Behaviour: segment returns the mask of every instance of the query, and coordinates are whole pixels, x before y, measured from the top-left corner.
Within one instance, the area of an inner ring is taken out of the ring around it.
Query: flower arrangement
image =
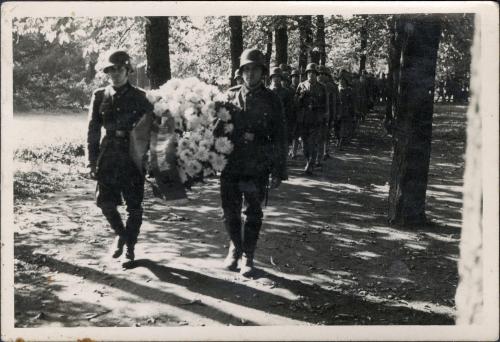
[[[160,171],[172,169],[171,158],[161,155],[167,151],[167,145],[169,141],[175,140],[175,163],[181,182],[187,186],[223,170],[227,163],[227,155],[233,151],[233,144],[228,137],[234,128],[231,122],[231,106],[227,97],[216,86],[208,85],[194,77],[185,79],[171,79],[159,88],[147,92],[147,98],[153,105],[158,124],[158,135],[151,149],[153,153],[157,153],[158,165]]]

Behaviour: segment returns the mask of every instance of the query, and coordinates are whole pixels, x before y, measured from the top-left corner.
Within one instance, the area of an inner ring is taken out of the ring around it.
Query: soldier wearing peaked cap
[[[301,131],[301,135],[304,145],[303,149],[306,160],[306,165],[304,171],[305,175],[312,175],[319,148],[321,127],[327,124],[328,116],[328,103],[326,89],[317,79],[318,74],[317,65],[314,63],[309,63],[306,68],[307,80],[300,83],[296,91],[295,97],[298,110],[297,120]]]
[[[128,81],[128,75],[132,70],[131,59],[126,51],[119,50],[110,54],[103,70],[109,77],[111,82],[109,86],[94,91],[89,109],[88,135],[87,140],[89,165],[91,178],[97,180],[96,200],[99,207],[117,236],[113,257],[118,258],[123,252],[123,247],[127,246],[126,257],[130,260],[134,260],[134,249],[142,222],[142,205],[144,190],[144,173],[143,166],[135,163],[130,154],[130,132],[140,119],[145,115],[153,111],[153,106],[146,98],[144,91],[131,85]],[[122,202],[122,196],[125,201],[128,214],[125,226],[117,208]],[[106,133],[101,142],[101,128],[105,129]]]
[[[263,219],[262,204],[266,196],[269,180],[271,174],[271,188],[277,188],[283,180],[287,180],[286,159],[286,125],[280,100],[278,96],[270,90],[264,87],[262,80],[267,70],[264,56],[259,49],[246,49],[240,57],[240,69],[244,83],[229,89],[229,98],[238,110],[231,114],[234,127],[230,138],[234,145],[234,149],[228,157],[228,162],[220,177],[222,207],[224,215],[224,223],[230,239],[230,245],[227,257],[224,262],[224,267],[229,270],[237,270],[240,258],[240,274],[244,276],[251,276],[254,270],[254,255]],[[246,218],[243,224],[241,217],[241,213],[244,198],[246,207],[244,211]]]

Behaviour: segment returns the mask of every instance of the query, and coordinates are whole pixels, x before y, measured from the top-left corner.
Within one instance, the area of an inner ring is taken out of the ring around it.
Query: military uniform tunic
[[[228,157],[228,162],[221,176],[221,196],[224,215],[224,221],[230,237],[235,246],[243,251],[253,252],[257,241],[262,222],[263,213],[261,207],[263,201],[265,197],[269,174],[281,179],[287,179],[286,162],[286,125],[279,97],[270,90],[261,85],[251,90],[242,84],[229,89],[231,101],[239,110],[231,114],[234,128],[230,138],[234,144],[234,149]],[[246,204],[245,212],[246,218],[243,230],[243,240],[241,232],[242,225],[241,220],[242,200],[244,196]]]
[[[327,93],[325,88],[319,81],[312,84],[307,80],[300,83],[297,88],[295,97],[298,110],[298,124],[300,127],[301,135],[304,145],[304,155],[308,163],[316,160],[320,141],[320,133],[321,125],[326,123],[328,118],[327,101]]]
[[[118,232],[123,229],[123,224],[115,206],[122,203],[121,199],[123,195],[129,215],[127,222],[127,229],[132,236],[132,240],[136,239],[142,220],[142,204],[144,189],[144,179],[143,170],[139,170],[132,160],[129,154],[129,133],[144,114],[153,110],[152,104],[146,99],[145,92],[127,83],[118,89],[111,86],[97,89],[93,94],[89,111],[88,140],[88,149],[89,165],[97,167],[97,204],[102,210],[114,230]],[[101,128],[105,129],[106,133],[101,143]]]

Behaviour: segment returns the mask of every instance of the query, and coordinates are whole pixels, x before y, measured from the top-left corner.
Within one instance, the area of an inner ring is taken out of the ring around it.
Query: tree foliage
[[[25,108],[78,107],[88,102],[92,89],[105,84],[106,79],[100,70],[106,51],[119,47],[128,50],[137,66],[146,62],[146,29],[147,19],[143,17],[54,17],[31,18],[16,18],[13,23],[14,65],[14,102],[16,106]],[[242,16],[243,48],[256,47],[262,50],[271,65],[286,62],[297,69],[302,50],[303,64],[310,62],[315,51],[325,50],[325,64],[336,70],[344,68],[353,71],[359,70],[362,56],[366,56],[365,67],[368,72],[379,73],[388,71],[389,33],[387,23],[391,16],[386,15],[348,16]],[[228,17],[169,17],[168,36],[171,77],[182,77],[195,76],[206,82],[228,85],[231,78],[230,30]],[[438,54],[437,78],[442,79],[452,74],[467,80],[470,61],[470,47],[472,36],[473,15],[455,14],[443,16],[443,29]],[[280,33],[280,39],[276,40],[279,29],[284,27],[287,31]],[[306,24],[301,46],[300,27],[304,28]],[[286,33],[286,54],[283,50],[284,33]],[[324,20],[324,44],[321,35]],[[366,45],[362,39],[363,31],[366,39]],[[274,43],[281,47],[278,52]]]

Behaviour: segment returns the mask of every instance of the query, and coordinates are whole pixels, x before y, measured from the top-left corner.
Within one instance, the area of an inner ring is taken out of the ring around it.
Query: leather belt
[[[129,131],[123,130],[107,130],[106,133],[108,135],[114,137],[124,138],[129,136]]]

